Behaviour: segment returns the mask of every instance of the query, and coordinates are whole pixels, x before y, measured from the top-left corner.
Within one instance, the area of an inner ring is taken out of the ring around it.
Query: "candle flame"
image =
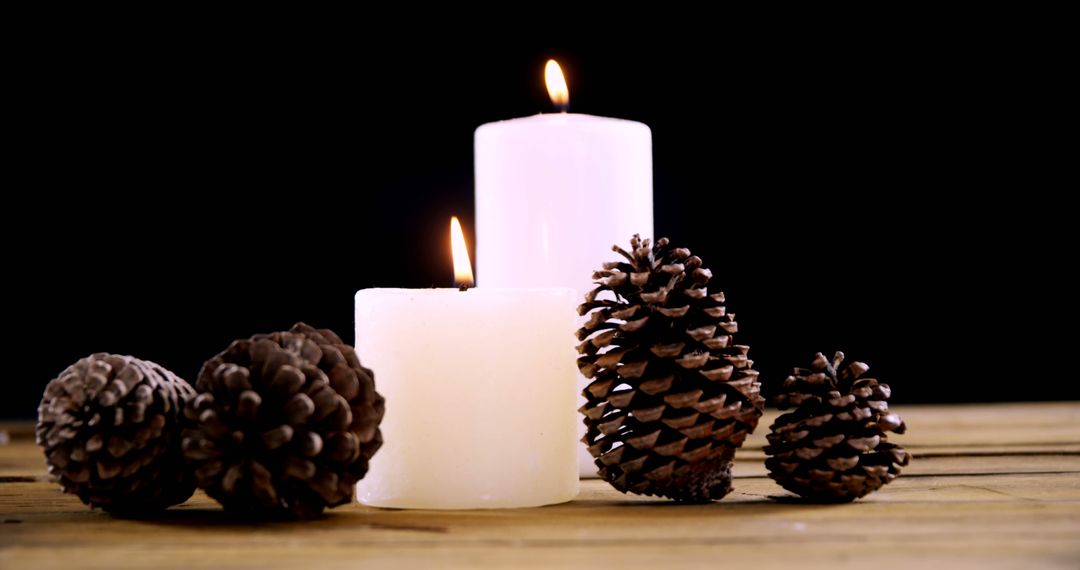
[[[454,279],[455,283],[459,288],[463,289],[474,286],[474,279],[471,264],[461,224],[456,216],[452,216],[451,221],[451,246],[454,270]]]
[[[553,104],[562,112],[566,112],[569,105],[569,93],[565,78],[560,66],[554,59],[547,61],[545,68],[545,80],[549,96]]]

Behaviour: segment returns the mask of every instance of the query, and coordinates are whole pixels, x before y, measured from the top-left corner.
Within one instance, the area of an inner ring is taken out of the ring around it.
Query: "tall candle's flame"
[[[569,104],[569,93],[565,78],[559,65],[555,60],[548,60],[545,69],[545,80],[549,96],[553,104],[562,112],[567,112]]]
[[[474,285],[474,279],[469,256],[461,225],[457,217],[453,216],[451,219],[451,246],[454,270],[454,275],[455,285],[463,290]]]

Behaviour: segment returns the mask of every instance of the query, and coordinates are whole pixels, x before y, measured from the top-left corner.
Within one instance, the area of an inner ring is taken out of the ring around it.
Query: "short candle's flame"
[[[567,85],[561,69],[558,63],[554,60],[548,60],[545,69],[545,80],[549,96],[553,104],[562,112],[566,112],[569,105],[569,94]]]
[[[451,246],[454,270],[454,275],[455,285],[463,290],[474,285],[474,279],[469,256],[461,225],[457,217],[453,216],[451,219]]]

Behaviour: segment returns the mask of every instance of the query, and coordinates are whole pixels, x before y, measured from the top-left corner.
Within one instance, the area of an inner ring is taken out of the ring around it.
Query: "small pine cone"
[[[581,408],[587,430],[583,440],[596,460],[600,476],[620,491],[659,496],[687,502],[705,502],[722,498],[731,490],[731,465],[735,450],[756,427],[764,407],[757,374],[747,356],[749,347],[732,343],[737,327],[733,314],[726,313],[724,293],[709,294],[706,287],[712,275],[688,249],[671,247],[664,237],[651,248],[635,234],[630,252],[614,247],[626,260],[606,263],[594,276],[599,286],[587,294],[578,312],[590,318],[578,332],[579,370],[592,381],[583,392],[588,403]]]
[[[383,442],[378,427],[384,413],[384,399],[376,393],[372,370],[362,367],[354,351],[333,332],[299,323],[289,331],[258,335],[235,342],[203,365],[196,386],[199,394],[184,411],[195,426],[184,433],[183,448],[186,457],[193,465],[198,485],[230,511],[257,516],[310,518],[326,509],[350,502],[356,482],[366,474],[370,459]]]
[[[809,370],[798,368],[785,381],[775,403],[782,411],[794,406],[794,411],[781,415],[772,426],[765,449],[770,476],[786,489],[810,500],[825,502],[848,502],[874,491],[897,477],[901,467],[908,464],[910,456],[904,449],[887,441],[887,432],[904,433],[906,426],[896,414],[889,413],[887,403],[891,393],[890,387],[864,375],[870,367],[860,362],[852,362],[841,368],[845,354],[837,352],[832,364],[819,352]]]
[[[76,494],[84,503],[116,514],[135,515],[153,512],[184,501],[192,495],[195,487],[193,479],[185,468],[180,449],[180,426],[184,404],[194,397],[194,391],[188,383],[156,364],[129,356],[97,353],[77,361],[48,384],[38,410],[36,441],[44,449],[50,474],[57,476],[65,492]]]

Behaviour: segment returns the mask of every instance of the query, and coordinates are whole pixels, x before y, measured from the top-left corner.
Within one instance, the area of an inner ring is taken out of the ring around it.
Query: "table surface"
[[[722,501],[707,505],[683,505],[620,494],[599,480],[584,480],[579,498],[567,504],[533,509],[473,511],[413,511],[374,509],[355,504],[336,509],[320,520],[294,523],[240,523],[223,518],[216,504],[201,493],[152,520],[122,520],[87,508],[49,481],[27,425],[5,425],[11,441],[0,448],[0,569],[43,568],[317,568],[444,567],[531,568],[535,567],[802,568],[1080,568],[1080,403],[896,407],[909,425],[908,434],[894,438],[916,456],[900,478],[866,498],[846,505],[809,505],[771,499],[787,494],[765,476],[762,450],[765,429],[759,429],[737,457],[735,491]],[[768,414],[761,427],[767,427],[775,414]]]

